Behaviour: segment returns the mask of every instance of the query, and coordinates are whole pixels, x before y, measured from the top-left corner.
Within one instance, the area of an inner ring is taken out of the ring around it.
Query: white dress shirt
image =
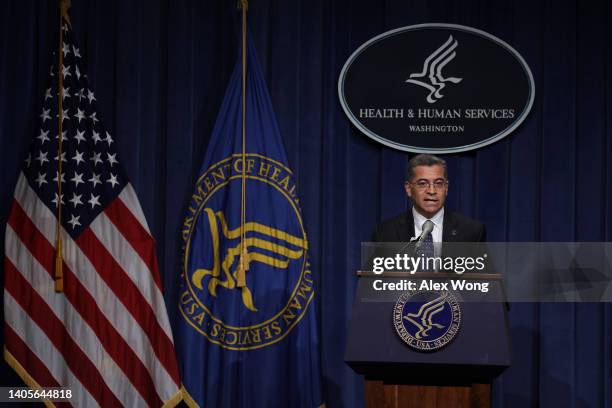
[[[434,243],[434,256],[441,256],[441,245],[443,234],[444,206],[432,217],[429,220],[433,221],[434,227],[432,233],[432,239]],[[424,222],[429,219],[427,218],[421,215],[413,206],[412,211],[414,222],[415,239],[421,235],[422,231],[422,226]]]

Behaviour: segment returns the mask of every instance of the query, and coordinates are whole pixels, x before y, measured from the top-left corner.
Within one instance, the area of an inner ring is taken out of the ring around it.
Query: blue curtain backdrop
[[[486,222],[491,241],[612,241],[612,6],[606,1],[503,1],[311,0],[305,1],[251,0],[250,27],[262,64],[291,165],[295,170],[312,251],[311,262],[318,277],[325,395],[329,408],[363,406],[363,382],[343,362],[345,334],[354,291],[361,241],[367,240],[374,224],[407,208],[402,186],[406,156],[373,143],[350,126],[339,105],[336,85],[340,69],[353,50],[372,36],[393,28],[427,22],[456,23],[476,27],[504,39],[521,53],[535,74],[536,100],[530,117],[513,135],[480,151],[447,156],[451,178],[448,206]],[[99,115],[117,140],[119,155],[139,196],[157,245],[171,319],[176,316],[176,291],[179,265],[180,225],[237,52],[235,0],[168,1],[73,0],[71,16],[98,100]],[[514,304],[510,313],[514,365],[494,383],[494,407],[612,407],[612,304]],[[11,0],[0,6],[0,248],[4,248],[4,226],[20,166],[36,127],[51,50],[58,36],[55,1]],[[19,383],[5,363],[0,367],[0,385]]]

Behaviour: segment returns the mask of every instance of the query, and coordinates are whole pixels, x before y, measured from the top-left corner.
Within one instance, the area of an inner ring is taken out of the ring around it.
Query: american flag
[[[63,22],[63,65],[57,73],[57,62],[50,69],[50,86],[46,90],[40,118],[40,127],[20,173],[6,229],[4,306],[5,310],[5,359],[31,387],[66,387],[73,391],[72,404],[78,406],[152,406],[173,405],[180,400],[180,383],[171,330],[163,297],[153,240],[135,192],[121,168],[113,137],[105,128],[97,114],[95,94],[88,84],[81,52],[76,43],[69,23]],[[54,276],[57,212],[61,201],[64,292],[54,292]],[[58,158],[58,74],[63,77],[62,154]],[[62,174],[58,174],[58,160],[62,160]],[[58,176],[63,185],[58,197]]]

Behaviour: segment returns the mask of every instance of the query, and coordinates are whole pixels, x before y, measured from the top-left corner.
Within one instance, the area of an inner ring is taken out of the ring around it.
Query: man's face
[[[444,169],[442,165],[434,165],[430,166],[416,166],[414,169],[414,174],[413,178],[405,183],[405,189],[412,202],[414,207],[419,213],[427,218],[433,217],[444,205],[448,190],[448,183],[444,176]]]

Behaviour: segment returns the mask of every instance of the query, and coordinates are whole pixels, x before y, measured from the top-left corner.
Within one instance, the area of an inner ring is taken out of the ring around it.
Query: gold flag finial
[[[60,0],[60,7],[61,15],[63,19],[70,23],[70,17],[69,19],[68,9],[70,8],[71,4],[71,0]]]
[[[237,0],[237,8],[242,10],[247,11],[248,9],[248,0]]]

